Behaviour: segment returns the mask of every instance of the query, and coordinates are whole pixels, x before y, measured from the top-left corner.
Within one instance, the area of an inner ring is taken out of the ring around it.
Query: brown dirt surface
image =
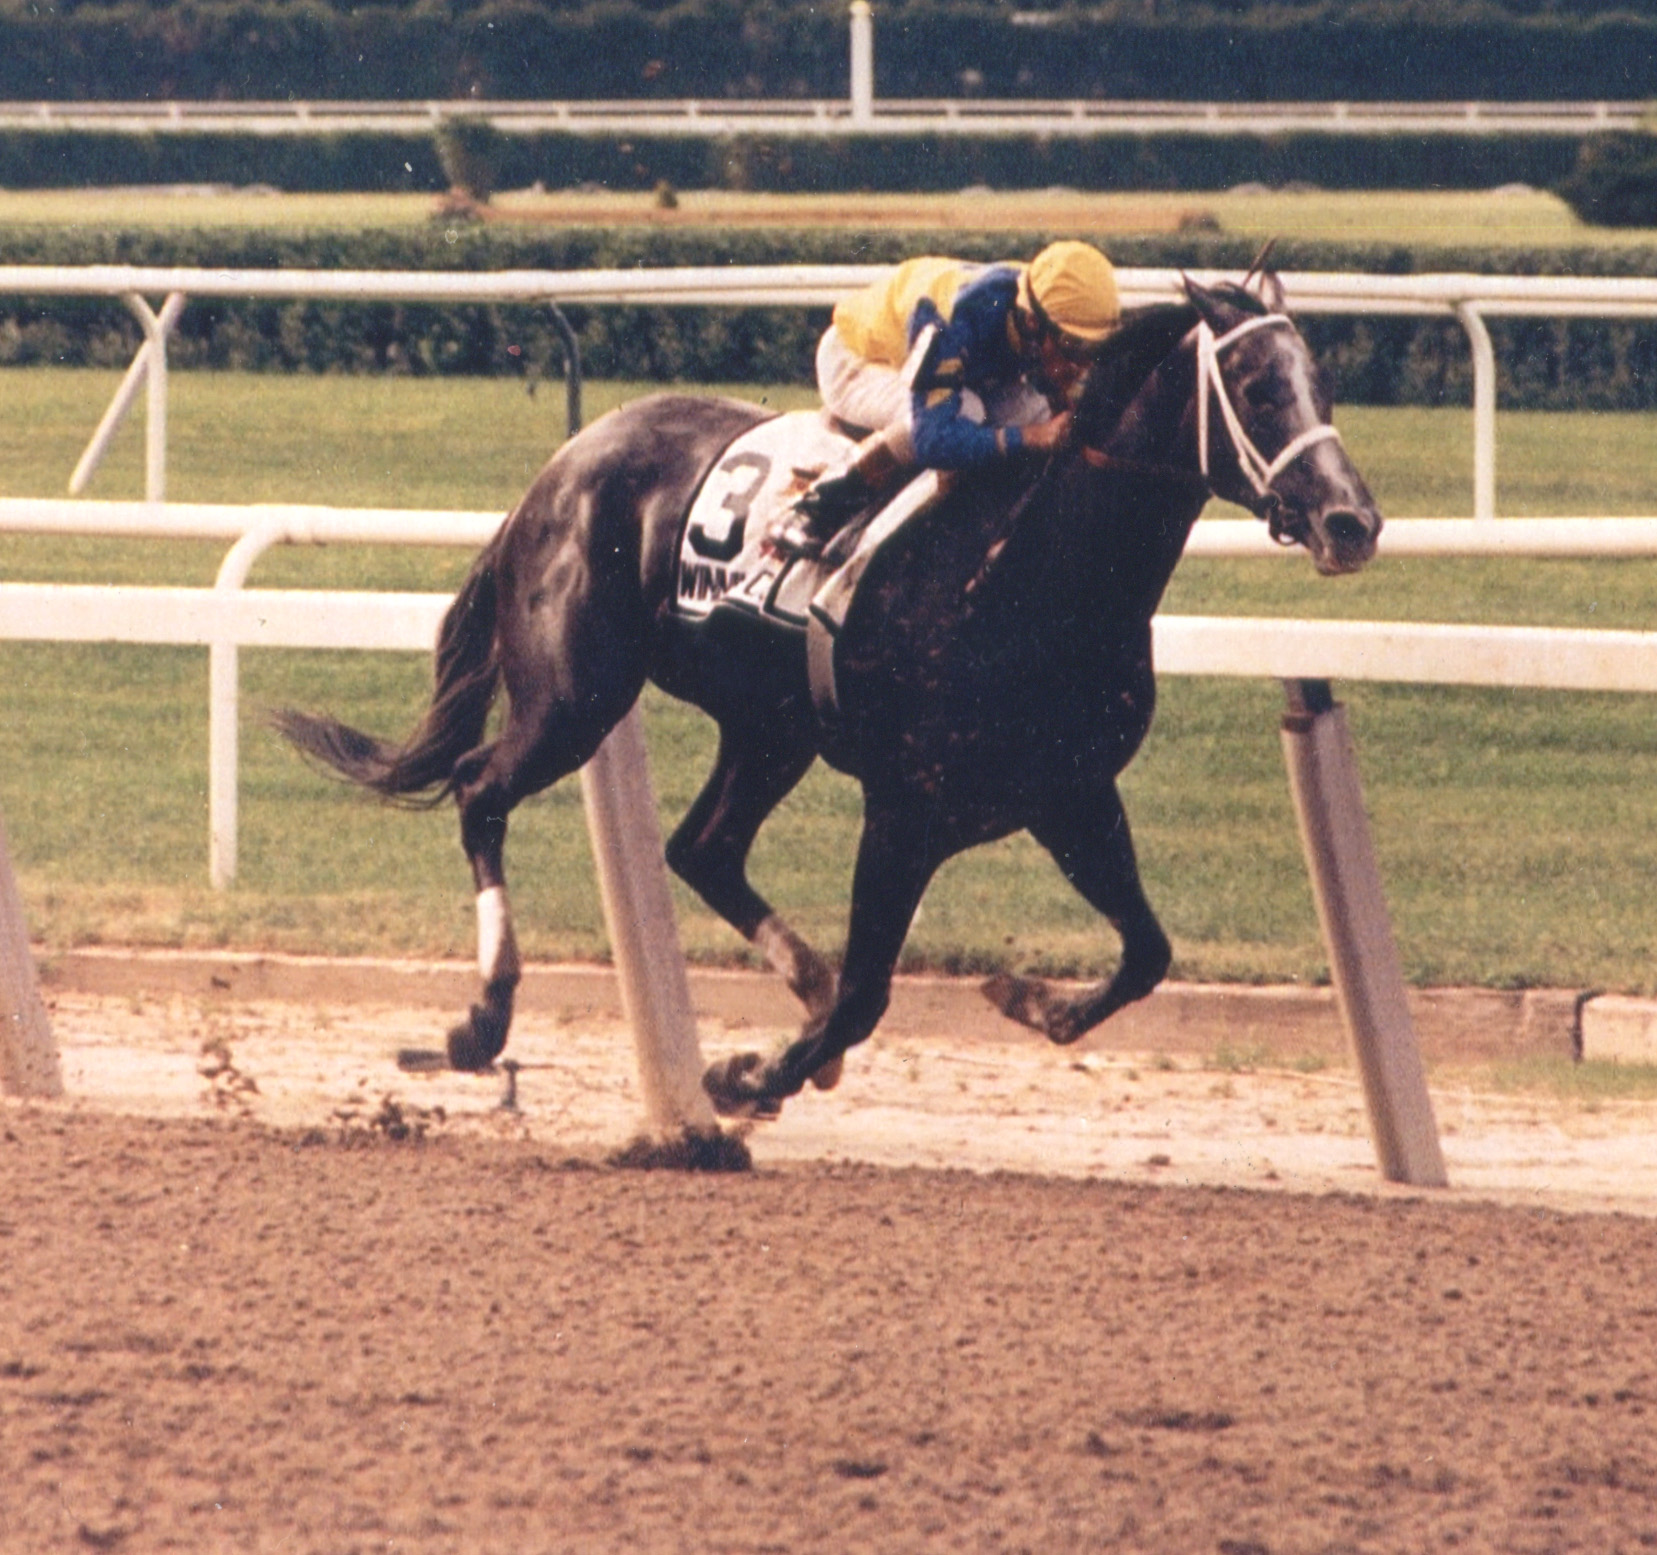
[[[514,1033],[516,1107],[504,1109],[505,1077],[400,1074],[389,1054],[440,1036],[445,1011],[356,1004],[55,993],[52,1012],[71,1100],[0,1106],[0,1551],[845,1551],[1606,1551],[1657,1548],[1657,1173],[1647,1159],[1657,1103],[1487,1094],[1436,1067],[1434,1095],[1454,1188],[1426,1194],[1377,1185],[1357,1080],[1341,1063],[1299,1069],[903,1030],[876,1036],[834,1093],[806,1095],[749,1135],[754,1171],[715,1177],[607,1166],[639,1111],[627,1034],[614,1019],[536,1011]],[[715,1020],[702,1031],[709,1057],[779,1034]]]

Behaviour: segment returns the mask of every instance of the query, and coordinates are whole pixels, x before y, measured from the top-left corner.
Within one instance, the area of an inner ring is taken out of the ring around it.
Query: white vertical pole
[[[667,875],[641,723],[636,707],[616,726],[581,773],[584,807],[596,863],[607,927],[619,977],[624,1011],[634,1034],[647,1113],[651,1123],[660,1133],[717,1132],[717,1120],[701,1082],[703,1066]]]
[[[1337,1000],[1360,1069],[1374,1144],[1383,1176],[1390,1181],[1423,1186],[1447,1186],[1447,1174],[1366,817],[1354,750],[1343,708],[1333,702],[1326,682],[1289,682],[1290,709],[1282,724],[1282,740],[1304,848],[1331,967]]]
[[[0,825],[0,1092],[10,1095],[50,1099],[63,1095],[61,1069],[47,1014],[39,994],[20,893],[16,884],[3,829]]]
[[[873,34],[871,5],[868,0],[850,0],[850,94],[852,123],[859,127],[871,127],[873,122]]]
[[[239,826],[239,648],[228,619],[234,596],[244,585],[256,560],[290,534],[286,521],[276,517],[256,523],[235,542],[221,562],[214,584],[219,610],[209,648],[209,872],[211,887],[224,890],[233,882],[238,866]]]
[[[83,492],[105,456],[112,441],[147,378],[155,350],[147,337],[136,355],[70,478],[68,490],[71,496]],[[163,336],[170,335],[187,299],[180,292],[168,295],[157,320],[157,327]]]
[[[1456,312],[1468,334],[1471,347],[1473,372],[1474,468],[1474,518],[1483,520],[1495,518],[1496,512],[1496,411],[1497,389],[1495,354],[1488,328],[1475,303],[1456,304]]]
[[[123,299],[143,327],[149,352],[147,367],[148,391],[146,409],[146,500],[157,503],[165,501],[167,421],[167,371],[166,348],[167,330],[144,298],[137,294],[126,294]]]
[[[209,646],[209,882],[216,891],[228,888],[235,878],[238,857],[239,647],[227,633],[216,638]]]

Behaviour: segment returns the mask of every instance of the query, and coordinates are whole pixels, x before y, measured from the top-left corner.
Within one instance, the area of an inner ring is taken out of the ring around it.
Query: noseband
[[[1245,336],[1263,327],[1294,326],[1287,314],[1275,313],[1249,318],[1218,337],[1205,320],[1196,330],[1197,385],[1196,392],[1199,463],[1205,481],[1209,475],[1210,400],[1217,402],[1238,466],[1259,500],[1268,505],[1267,517],[1273,539],[1290,544],[1296,537],[1286,531],[1273,485],[1279,476],[1308,449],[1322,442],[1341,440],[1338,430],[1330,423],[1319,423],[1296,436],[1273,458],[1268,460],[1251,440],[1232,401],[1219,362],[1222,353]]]
[[[1249,318],[1218,337],[1206,321],[1199,323],[1195,334],[1197,431],[1200,473],[1176,467],[1125,459],[1084,444],[1080,452],[1091,467],[1169,480],[1184,479],[1211,493],[1209,459],[1210,401],[1216,402],[1237,463],[1261,505],[1273,539],[1284,544],[1296,543],[1301,535],[1283,519],[1282,506],[1273,488],[1275,481],[1309,448],[1327,441],[1340,441],[1340,433],[1331,423],[1320,423],[1295,436],[1274,458],[1267,460],[1250,437],[1233,403],[1220,366],[1221,354],[1243,337],[1260,328],[1294,325],[1286,314],[1274,313]]]

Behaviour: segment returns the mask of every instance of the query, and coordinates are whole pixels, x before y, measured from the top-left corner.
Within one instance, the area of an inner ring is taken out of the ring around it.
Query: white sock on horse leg
[[[520,972],[520,961],[513,928],[509,899],[504,885],[483,890],[476,899],[478,927],[478,961],[481,978],[486,985],[504,979],[516,982]]]

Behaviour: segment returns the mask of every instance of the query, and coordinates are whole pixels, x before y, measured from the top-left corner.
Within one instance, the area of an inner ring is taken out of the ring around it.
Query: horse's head
[[[1269,523],[1274,539],[1305,546],[1319,572],[1330,576],[1359,570],[1373,557],[1383,519],[1364,481],[1352,463],[1330,419],[1331,395],[1303,337],[1284,311],[1281,285],[1269,271],[1262,279],[1260,297],[1233,284],[1206,288],[1186,278],[1185,290],[1200,319],[1188,339],[1196,357],[1197,374],[1194,407],[1199,465],[1215,493],[1252,511]]]

